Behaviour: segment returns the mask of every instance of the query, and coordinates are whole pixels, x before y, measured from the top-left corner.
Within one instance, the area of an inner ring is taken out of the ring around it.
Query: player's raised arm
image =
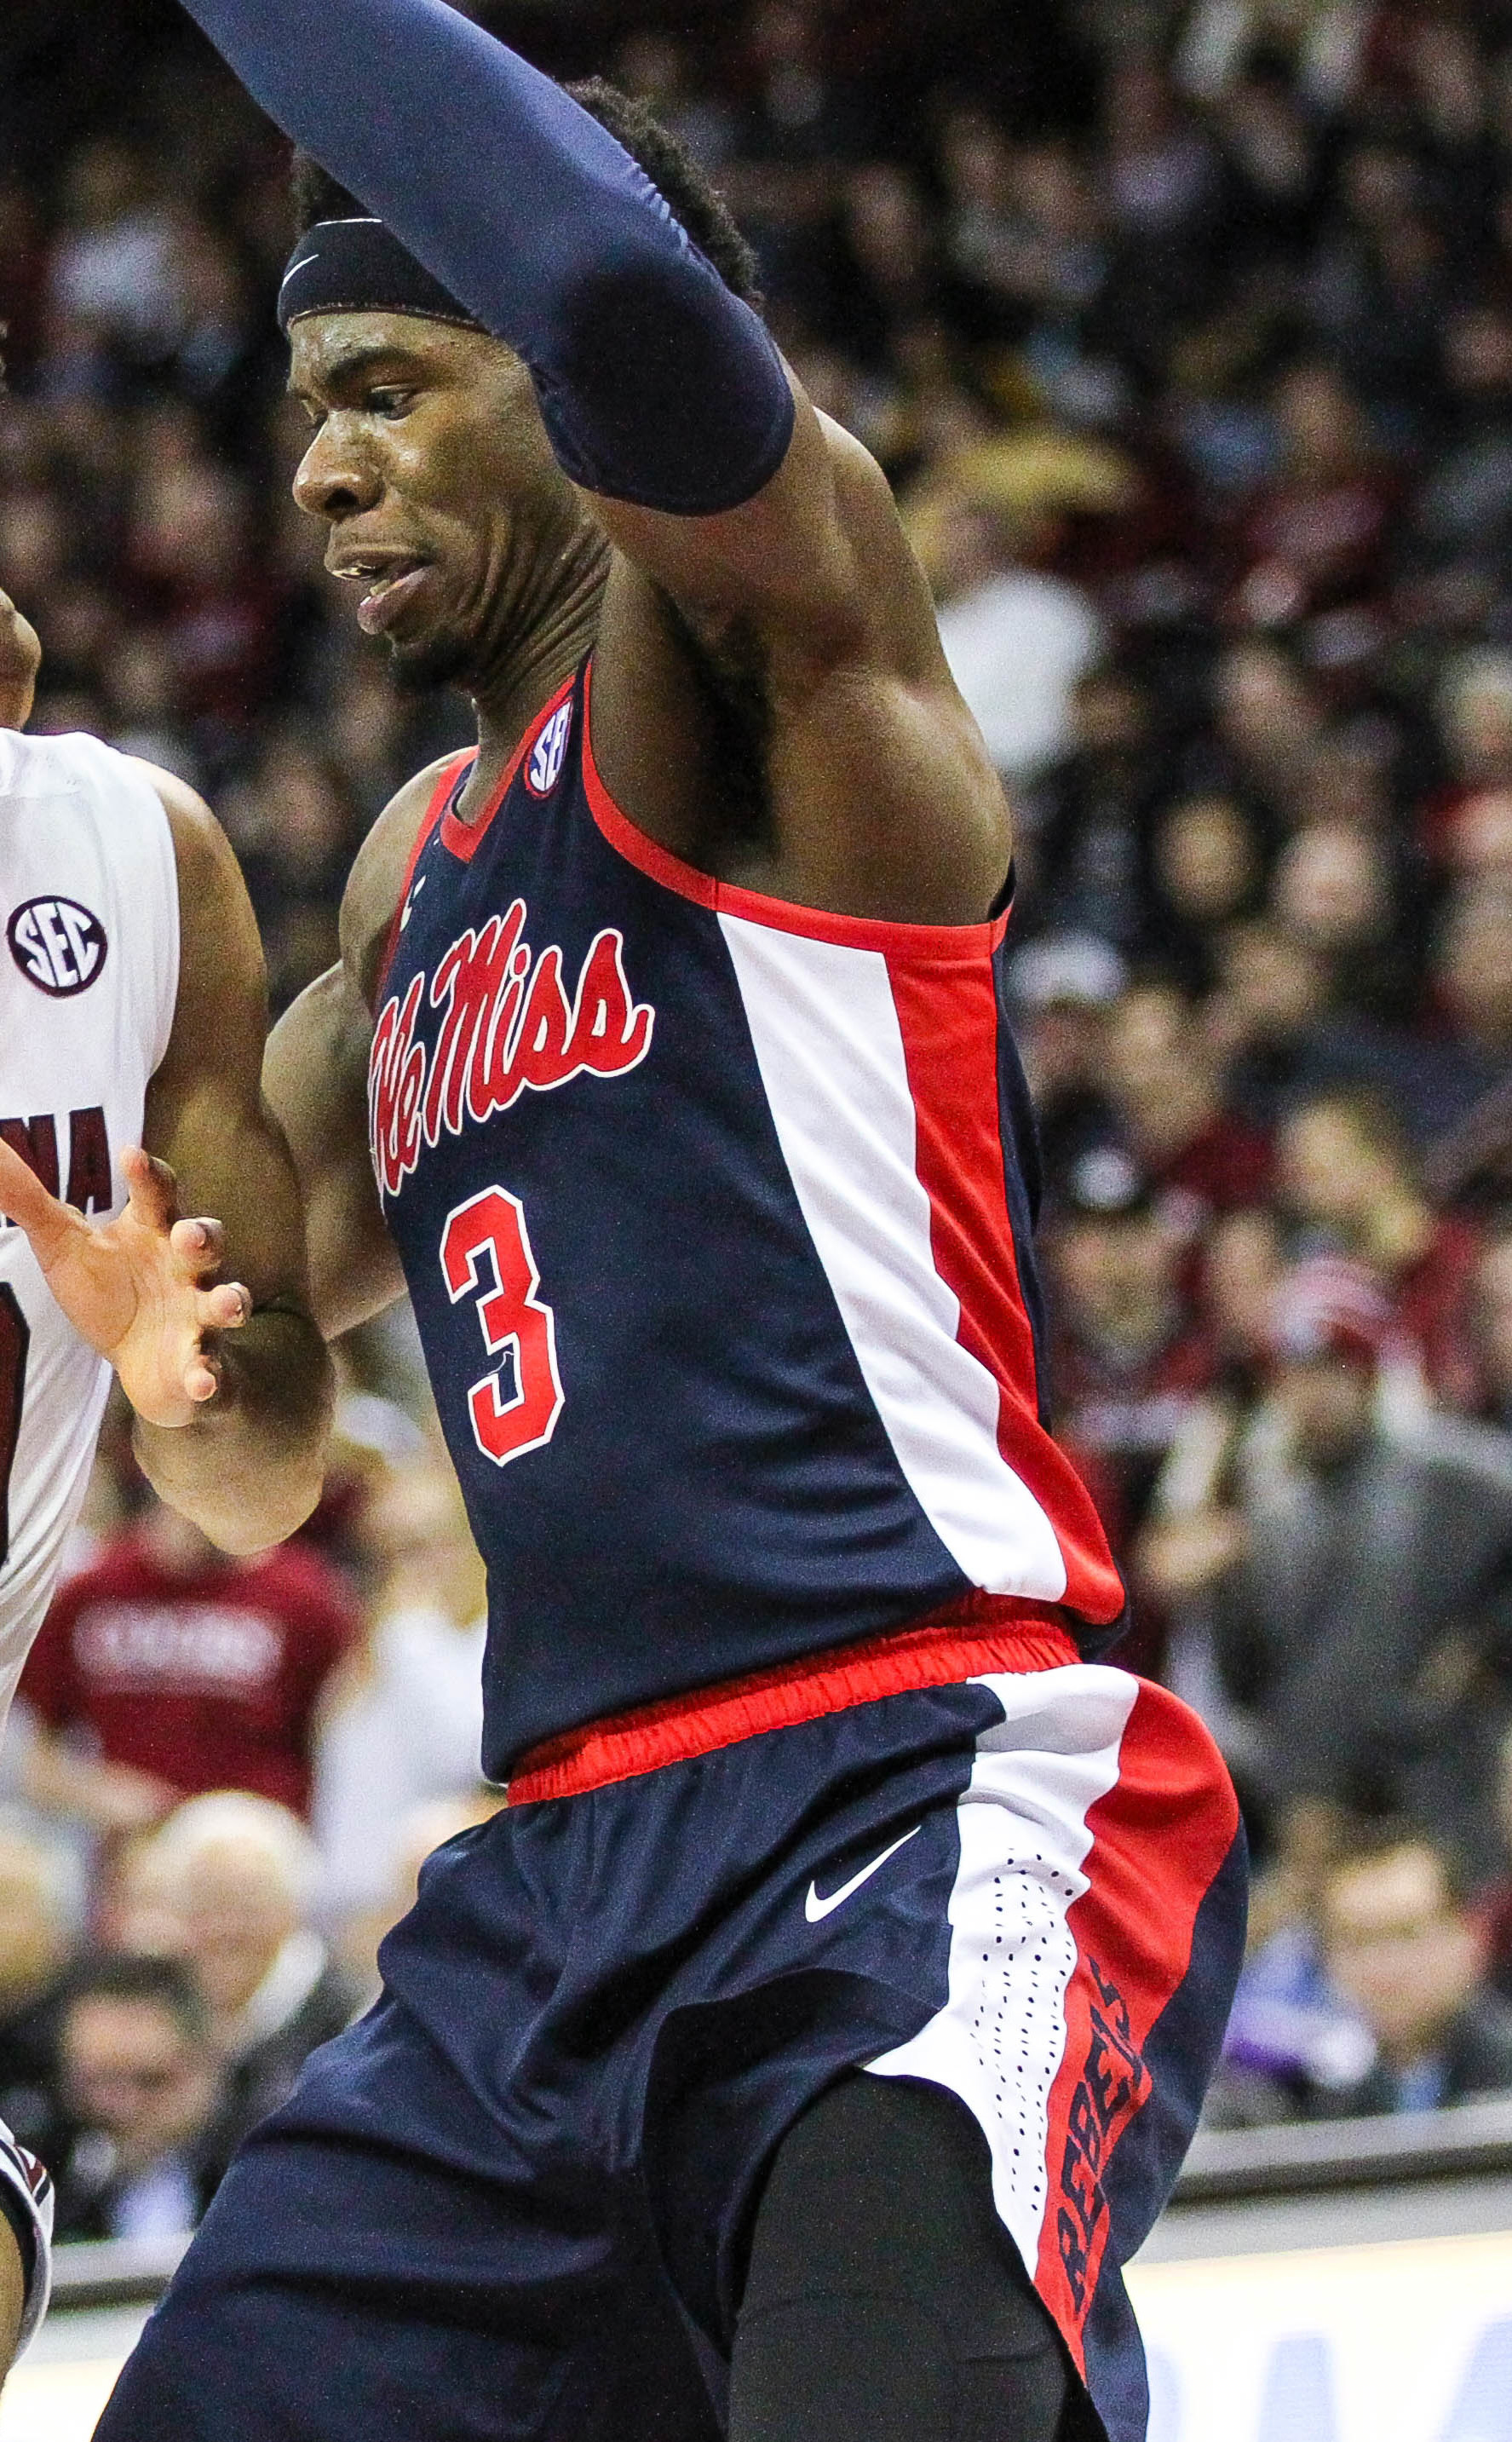
[[[268,113],[385,222],[483,326],[515,349],[531,370],[551,441],[566,472],[592,490],[678,515],[726,511],[755,495],[782,464],[793,431],[793,404],[778,354],[760,321],[693,246],[647,177],[615,139],[549,79],[437,0],[187,0],[191,12]],[[305,253],[310,280],[325,279],[324,248],[339,239],[313,231]]]
[[[792,381],[763,322],[696,247],[646,173],[610,132],[560,87],[439,0],[185,0],[191,11],[266,110],[366,205],[482,326],[524,359],[558,464],[605,504],[605,523],[630,556],[683,597],[782,619],[824,652],[846,648],[866,630],[878,573],[861,565],[847,528],[883,514],[886,485],[836,473],[836,445]],[[312,229],[284,279],[282,321],[368,290],[373,269],[353,252],[383,244],[372,224],[329,221]],[[915,641],[934,634],[926,592],[918,587]],[[888,507],[884,522],[900,563],[907,558]],[[865,456],[838,437],[842,460]]]
[[[819,417],[791,377],[759,319],[692,242],[648,176],[608,129],[556,84],[437,0],[185,0],[258,100],[380,220],[325,220],[310,229],[283,281],[283,325],[374,295],[404,311],[387,259],[380,279],[362,247],[408,249],[410,278],[441,283],[409,310],[476,322],[523,359],[558,465],[586,489],[621,556],[610,574],[595,652],[596,723],[608,783],[636,824],[665,838],[647,737],[647,639],[670,593],[705,653],[757,663],[771,717],[773,821],[780,853],[771,886],[855,913],[952,921],[979,920],[1002,885],[1011,850],[1007,808],[980,738],[949,676],[924,580],[906,546],[883,473],[856,441]]]

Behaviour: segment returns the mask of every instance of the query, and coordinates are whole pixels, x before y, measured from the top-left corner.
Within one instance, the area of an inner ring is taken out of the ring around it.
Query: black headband
[[[416,316],[476,329],[483,326],[406,250],[382,221],[368,216],[321,221],[312,226],[298,242],[283,276],[276,313],[284,335],[295,319],[314,313],[344,311],[383,311]]]

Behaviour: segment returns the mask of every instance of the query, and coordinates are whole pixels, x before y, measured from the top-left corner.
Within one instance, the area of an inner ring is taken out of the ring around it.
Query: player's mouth
[[[412,556],[355,555],[336,564],[331,572],[344,581],[363,585],[365,590],[355,610],[359,626],[370,635],[379,635],[396,624],[433,572],[431,562]]]

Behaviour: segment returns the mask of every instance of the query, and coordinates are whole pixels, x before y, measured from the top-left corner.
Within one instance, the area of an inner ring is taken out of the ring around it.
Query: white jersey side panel
[[[176,867],[169,822],[155,790],[124,757],[88,737],[29,738],[0,731],[0,1131],[59,1194],[102,1219],[124,1206],[120,1149],[141,1139],[146,1086],[167,1049],[178,988],[179,937]],[[84,1496],[110,1372],[64,1320],[18,1228],[0,1218],[0,1723],[53,1590],[65,1541]]]

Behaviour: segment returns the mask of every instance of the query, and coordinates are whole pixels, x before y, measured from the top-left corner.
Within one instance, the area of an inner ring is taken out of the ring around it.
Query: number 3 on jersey
[[[537,1297],[539,1283],[519,1199],[496,1185],[465,1201],[447,1216],[439,1256],[452,1303],[472,1294],[486,1351],[504,1362],[471,1387],[467,1400],[475,1437],[482,1452],[499,1466],[550,1440],[564,1402],[556,1363],[554,1310]],[[483,1267],[485,1256],[494,1280],[490,1287]]]

